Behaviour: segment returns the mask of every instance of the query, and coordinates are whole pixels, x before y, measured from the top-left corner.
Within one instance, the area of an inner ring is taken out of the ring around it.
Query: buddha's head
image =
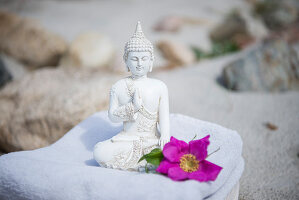
[[[134,35],[130,38],[130,40],[126,43],[124,51],[124,57],[123,57],[127,67],[127,71],[131,71],[132,74],[136,76],[142,76],[147,74],[147,73],[152,71],[154,57],[153,52],[153,46],[150,41],[146,39],[142,31],[140,23],[138,21]]]

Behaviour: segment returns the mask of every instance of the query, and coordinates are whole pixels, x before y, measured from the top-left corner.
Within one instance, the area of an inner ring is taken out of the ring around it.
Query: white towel
[[[236,132],[212,123],[207,122],[178,114],[170,114],[170,127],[171,135],[187,142],[196,134],[198,139],[210,134],[210,143],[208,152],[212,152],[219,147],[221,149],[209,157],[208,160],[224,168],[214,182],[202,183],[192,180],[180,182],[173,181],[164,175],[143,173],[100,168],[93,158],[93,148],[96,143],[110,138],[120,132],[122,128],[121,124],[114,124],[107,118],[107,111],[102,112],[96,113],[76,126],[55,143],[47,147],[31,151],[25,151],[10,153],[0,157],[0,199],[57,199],[55,200],[92,199],[212,199],[224,199],[239,180],[243,171],[244,163],[242,156],[242,141],[240,137]]]

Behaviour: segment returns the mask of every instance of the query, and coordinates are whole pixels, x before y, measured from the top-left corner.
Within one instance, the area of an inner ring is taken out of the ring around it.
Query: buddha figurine
[[[158,147],[162,148],[170,140],[169,125],[169,100],[167,87],[162,81],[147,77],[147,73],[152,71],[154,58],[153,51],[153,46],[149,40],[147,40],[142,31],[139,21],[136,27],[135,33],[126,44],[123,57],[127,67],[127,70],[131,72],[131,76],[127,77],[116,82],[112,87],[110,91],[110,102],[108,114],[111,122],[123,122],[123,127],[122,131],[110,139],[97,143],[94,148],[94,159],[103,167],[125,170],[129,170],[138,171],[140,167],[144,167],[145,161],[138,163],[139,159],[145,154],[149,153],[153,149]]]

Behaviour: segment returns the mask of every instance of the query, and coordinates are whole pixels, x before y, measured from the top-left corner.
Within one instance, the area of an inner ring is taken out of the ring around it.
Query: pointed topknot
[[[145,38],[144,33],[143,33],[140,21],[138,21],[136,27],[135,32],[133,36],[133,37],[140,38]]]
[[[151,58],[154,59],[153,50],[153,46],[150,41],[146,38],[142,30],[140,21],[138,21],[136,27],[135,32],[128,42],[126,43],[125,48],[124,60],[126,60],[129,52],[134,51],[139,51],[137,52],[143,51],[147,51],[151,53]]]
[[[135,33],[142,33],[142,30],[140,21],[138,21],[136,26]]]

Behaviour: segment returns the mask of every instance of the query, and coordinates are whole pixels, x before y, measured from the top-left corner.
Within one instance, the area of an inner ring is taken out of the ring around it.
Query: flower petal
[[[217,177],[222,169],[223,168],[206,160],[204,160],[200,162],[199,170],[188,175],[190,176],[187,176],[191,179],[197,180],[202,182],[205,181],[212,181],[216,180]]]
[[[173,167],[178,166],[178,164],[176,163],[172,163],[165,159],[163,159],[160,164],[156,170],[157,172],[165,174],[168,174],[168,170]]]
[[[207,136],[203,138],[198,140],[194,140],[189,142],[189,152],[197,157],[198,160],[200,161],[204,160],[207,156],[207,148],[210,143],[209,140],[210,135]]]
[[[170,142],[166,143],[163,149],[163,153],[164,157],[168,159],[171,162],[179,162],[181,157],[182,156],[187,153],[188,153],[189,147],[187,143],[181,140],[178,140],[172,136],[170,140]]]
[[[186,141],[176,139],[176,138],[172,136],[170,140],[170,142],[174,144],[178,147],[179,151],[186,154],[187,153],[189,153],[189,147],[188,143],[184,142]]]
[[[163,153],[164,157],[170,161],[171,162],[179,162],[181,155],[182,157],[181,153],[176,145],[170,142],[168,143],[166,143],[163,149]]]
[[[197,170],[199,171],[191,172],[188,176],[188,178],[191,179],[196,180],[202,182],[203,182],[207,180],[207,177],[205,173],[201,171]]]
[[[177,181],[182,180],[184,180],[188,178],[188,172],[183,171],[178,165],[177,167],[173,167],[168,170],[168,177],[169,177],[173,180]]]

